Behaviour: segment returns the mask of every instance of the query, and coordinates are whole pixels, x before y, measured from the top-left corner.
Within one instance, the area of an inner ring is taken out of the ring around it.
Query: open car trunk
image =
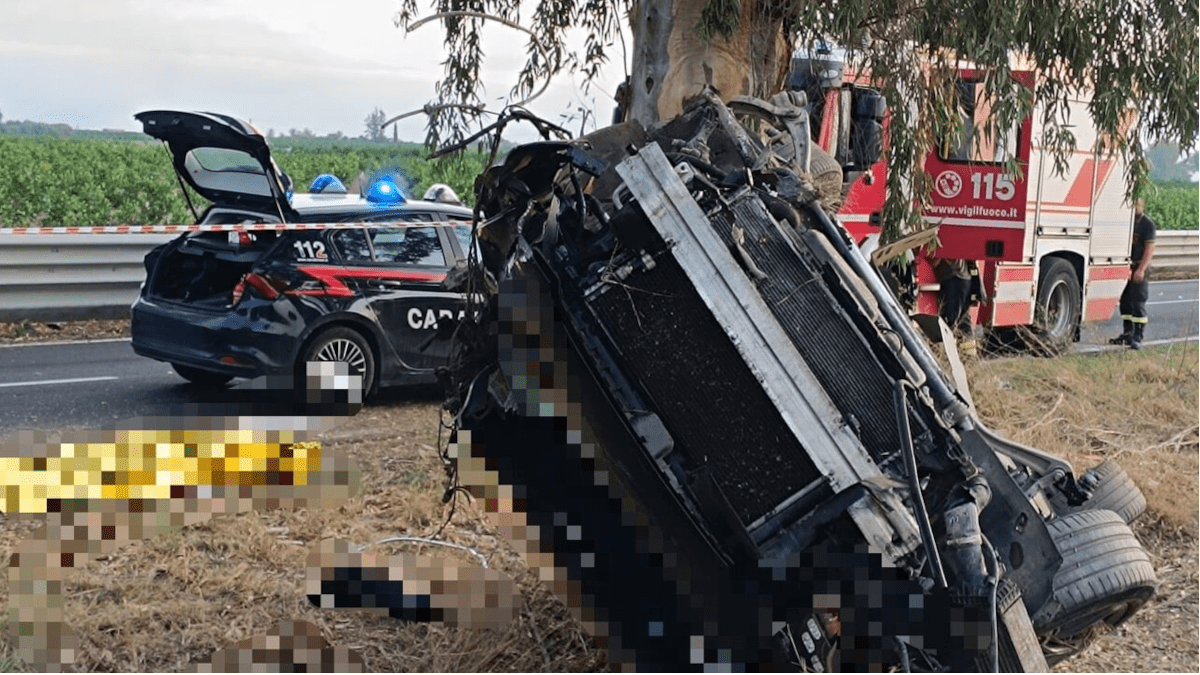
[[[239,232],[201,232],[185,235],[157,249],[146,257],[147,285],[144,293],[147,298],[176,302],[183,302],[195,307],[219,309],[231,307],[236,302],[235,287],[272,248],[277,238],[275,231],[257,231],[243,243]]]

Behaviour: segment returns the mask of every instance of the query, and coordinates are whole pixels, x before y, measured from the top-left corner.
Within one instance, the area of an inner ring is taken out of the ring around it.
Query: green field
[[[1166,182],[1153,184],[1146,192],[1146,212],[1159,228],[1165,230],[1196,230],[1200,224],[1200,184],[1188,182]]]
[[[68,136],[0,134],[0,227],[135,224],[181,224],[193,222],[164,146],[140,134],[95,132]],[[464,200],[471,201],[475,176],[483,170],[486,157],[473,151],[457,159],[425,160],[426,149],[416,143],[376,143],[355,139],[339,140],[281,137],[270,142],[279,167],[291,176],[298,191],[303,190],[321,173],[334,173],[348,184],[361,171],[368,173],[387,167],[400,167],[413,181],[410,193],[420,196],[433,183],[448,183]],[[1196,183],[1166,182],[1154,184],[1146,191],[1148,215],[1164,230],[1196,229],[1200,223],[1200,190]],[[208,203],[193,194],[193,200],[201,208]]]
[[[143,136],[144,141],[41,137],[0,135],[0,227],[134,224],[184,224],[194,222],[172,168],[170,155],[164,146]],[[335,173],[348,185],[361,170],[369,175],[382,168],[400,167],[412,181],[411,193],[419,196],[433,183],[447,183],[465,200],[472,199],[474,179],[484,168],[485,156],[472,152],[455,159],[425,160],[425,149],[415,144],[349,142],[299,143],[285,137],[272,144],[273,154],[280,168],[291,176],[297,189],[302,191],[321,173]],[[208,203],[192,193],[198,209]]]

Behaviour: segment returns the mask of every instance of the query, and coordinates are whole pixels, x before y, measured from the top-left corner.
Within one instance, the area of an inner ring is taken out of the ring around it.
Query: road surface
[[[1197,300],[1200,280],[1179,280],[1175,281],[1151,281],[1147,310],[1149,321],[1145,331],[1146,344],[1151,345],[1197,337],[1199,316]],[[1096,322],[1084,325],[1081,332],[1081,340],[1075,348],[1085,351],[1100,346],[1107,346],[1107,339],[1122,333],[1122,322],[1118,314],[1107,322]]]
[[[0,438],[20,428],[49,430],[73,428],[97,428],[134,417],[179,414],[247,414],[252,408],[231,406],[230,401],[246,394],[247,384],[243,381],[235,392],[205,389],[191,385],[174,373],[170,365],[134,355],[127,338],[81,343],[48,343],[0,347]],[[1148,309],[1151,320],[1146,332],[1147,345],[1197,339],[1198,307],[1198,281],[1153,281]],[[1120,317],[1107,322],[1085,326],[1077,350],[1084,351],[1108,348],[1107,340],[1121,331]],[[409,399],[438,400],[437,391],[408,389],[383,392],[382,400]]]

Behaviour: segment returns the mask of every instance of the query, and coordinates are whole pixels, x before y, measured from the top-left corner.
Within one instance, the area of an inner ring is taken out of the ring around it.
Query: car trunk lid
[[[143,133],[166,143],[172,154],[174,167],[178,175],[202,196],[216,204],[232,206],[278,215],[280,221],[289,222],[296,220],[296,214],[290,205],[291,180],[274,162],[265,138],[253,125],[233,117],[214,113],[155,110],[137,113],[134,118],[143,123]]]

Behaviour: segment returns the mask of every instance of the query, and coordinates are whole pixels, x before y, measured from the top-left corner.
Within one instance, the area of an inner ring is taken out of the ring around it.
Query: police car
[[[172,364],[178,375],[198,384],[221,385],[235,377],[304,373],[303,364],[312,361],[344,362],[361,379],[365,393],[383,386],[429,383],[448,356],[449,341],[436,335],[439,322],[464,313],[464,297],[440,288],[448,271],[469,253],[471,213],[446,186],[434,186],[440,201],[407,200],[394,180],[385,177],[371,184],[364,194],[350,194],[333,176],[315,181],[309,193],[293,194],[291,179],[277,168],[264,137],[251,124],[222,114],[149,110],[136,115],[148,135],[167,143],[178,176],[213,204],[199,217],[199,228],[151,251],[145,258],[146,280],[132,308],[132,345],[135,353]]]

